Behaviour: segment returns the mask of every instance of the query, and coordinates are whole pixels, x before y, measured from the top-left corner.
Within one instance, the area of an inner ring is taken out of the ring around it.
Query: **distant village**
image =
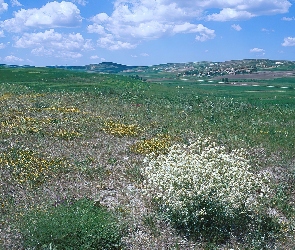
[[[172,73],[172,72],[176,73],[178,77],[192,76],[201,77],[213,77],[227,75],[250,74],[258,71],[267,70],[295,70],[295,62],[291,61],[282,61],[266,60],[247,59],[243,60],[237,60],[222,62],[204,62],[178,63],[167,64],[155,66],[152,69],[155,71],[164,71]]]

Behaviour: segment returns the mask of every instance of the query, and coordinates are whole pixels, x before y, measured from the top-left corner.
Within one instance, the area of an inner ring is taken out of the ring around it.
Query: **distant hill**
[[[92,72],[96,72],[108,74],[123,74],[123,73],[139,75],[143,72],[150,73],[168,72],[180,75],[192,75],[202,77],[207,76],[211,77],[220,75],[237,74],[245,74],[260,71],[280,71],[295,70],[295,61],[260,59],[244,59],[242,60],[234,60],[222,62],[201,61],[201,62],[174,63],[170,63],[148,66],[129,66],[112,62],[104,62],[97,64],[91,64],[83,66],[72,66],[68,65],[64,66],[47,66],[45,67],[70,70]],[[9,68],[24,68],[35,67],[28,65],[10,65],[0,64],[0,67]]]
[[[135,70],[141,68],[148,68],[148,66],[129,66],[111,62],[104,62],[97,64],[93,64],[82,66],[49,66],[47,67],[54,68],[64,69],[71,70],[86,71],[91,72],[95,72],[111,74],[116,74],[122,72],[134,71]]]

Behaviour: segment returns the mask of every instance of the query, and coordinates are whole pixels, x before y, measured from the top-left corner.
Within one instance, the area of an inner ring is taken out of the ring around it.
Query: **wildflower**
[[[237,208],[246,206],[249,210],[255,210],[261,200],[265,198],[270,191],[268,184],[270,180],[267,175],[262,175],[258,178],[251,170],[248,160],[244,157],[247,153],[243,149],[227,152],[224,147],[211,143],[210,139],[204,140],[199,139],[194,143],[188,146],[176,144],[170,147],[166,155],[148,154],[144,160],[145,166],[142,173],[146,176],[145,189],[146,192],[151,192],[156,199],[174,209],[186,209],[189,203],[194,201],[195,197],[199,197],[206,199],[210,197],[230,210]]]

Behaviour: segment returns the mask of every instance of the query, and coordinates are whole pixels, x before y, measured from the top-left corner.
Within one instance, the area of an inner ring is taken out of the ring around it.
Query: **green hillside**
[[[66,249],[71,242],[76,242],[77,249],[144,249],[148,247],[169,249],[291,249],[294,245],[295,211],[294,207],[295,175],[294,161],[295,123],[295,77],[285,77],[270,79],[244,79],[224,81],[205,77],[183,76],[165,72],[130,73],[123,75],[104,74],[52,68],[13,68],[1,67],[0,72],[0,120],[1,226],[0,249]],[[230,201],[225,197],[237,197]]]

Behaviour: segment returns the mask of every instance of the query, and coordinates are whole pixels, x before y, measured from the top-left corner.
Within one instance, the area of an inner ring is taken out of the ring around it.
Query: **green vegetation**
[[[264,173],[253,173],[247,159],[245,150],[241,149],[228,152],[224,146],[220,146],[208,139],[200,137],[192,145],[174,145],[166,155],[157,156],[150,154],[145,158],[146,166],[143,170],[143,175],[146,176],[145,190],[163,215],[181,232],[188,237],[196,239],[204,239],[210,243],[220,243],[228,241],[231,236],[242,239],[246,242],[256,243],[250,246],[262,248],[271,242],[271,238],[284,226],[275,218],[267,215],[268,199],[274,193],[269,186],[270,182],[269,176]]]
[[[153,81],[143,81],[135,77],[70,71],[45,68],[12,69],[0,68],[0,165],[1,187],[0,198],[1,210],[0,223],[3,233],[0,239],[0,248],[9,249],[33,248],[42,249],[72,249],[74,245],[83,249],[156,249],[157,244],[165,247],[176,246],[183,250],[193,246],[208,249],[220,248],[249,249],[289,249],[294,246],[295,210],[294,206],[295,176],[294,160],[295,116],[294,79],[290,77],[267,80],[239,80],[235,85],[231,80],[225,84],[206,78],[170,79]],[[128,225],[127,230],[121,230],[121,224]],[[199,142],[204,148],[194,148]],[[56,223],[63,226],[57,230]]]
[[[50,249],[121,249],[121,245],[122,229],[111,213],[107,212],[104,208],[100,207],[90,200],[83,199],[75,202],[66,201],[51,208],[46,211],[35,211],[27,214],[23,219],[21,227],[23,235],[25,248]]]

